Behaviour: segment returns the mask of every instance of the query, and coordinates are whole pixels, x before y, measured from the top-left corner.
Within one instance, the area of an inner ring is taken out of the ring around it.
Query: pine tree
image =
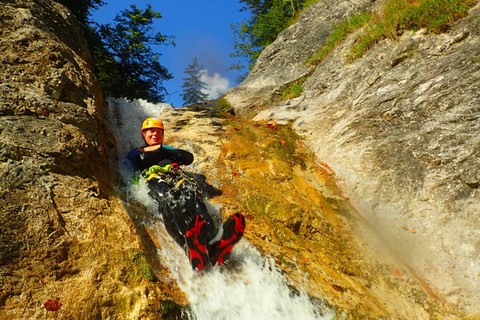
[[[99,32],[104,47],[97,47],[94,53],[95,66],[97,76],[102,85],[105,95],[115,97],[124,97],[130,99],[141,98],[153,102],[163,102],[167,92],[162,82],[173,77],[167,69],[159,63],[161,54],[153,51],[151,45],[174,45],[173,37],[163,35],[159,32],[153,33],[153,21],[162,17],[160,13],[153,10],[149,4],[145,10],[137,9],[135,5],[131,5],[129,10],[123,10],[116,16],[114,24],[100,25]]]
[[[189,77],[183,78],[184,82],[182,86],[184,93],[180,95],[182,96],[184,101],[183,106],[191,105],[196,104],[207,101],[208,94],[203,91],[208,90],[206,83],[201,80],[201,78],[204,69],[203,66],[199,65],[196,57],[195,57],[192,64],[188,65],[184,72]]]

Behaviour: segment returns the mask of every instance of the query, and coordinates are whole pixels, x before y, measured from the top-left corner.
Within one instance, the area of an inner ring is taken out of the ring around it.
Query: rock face
[[[408,265],[431,284],[434,292],[444,299],[457,305],[468,314],[480,311],[478,300],[480,284],[480,218],[480,134],[480,6],[471,9],[467,17],[456,22],[445,34],[426,34],[423,30],[404,35],[398,41],[384,40],[377,44],[360,59],[350,63],[345,57],[354,39],[348,39],[314,69],[303,86],[304,93],[295,99],[267,105],[273,94],[289,81],[307,73],[304,56],[293,57],[290,53],[302,51],[307,40],[300,41],[298,34],[308,34],[324,41],[332,27],[310,34],[326,17],[321,1],[310,7],[305,16],[317,18],[300,19],[297,24],[280,34],[277,40],[261,54],[257,66],[245,82],[227,92],[226,98],[235,109],[236,114],[255,119],[272,119],[280,123],[292,121],[294,129],[303,136],[320,161],[326,162],[335,172],[344,190],[360,212],[375,229],[380,243],[387,245]],[[289,64],[291,77],[278,76],[286,69],[281,66]],[[350,2],[337,2],[340,7]]]
[[[299,268],[310,275],[309,294],[329,304],[344,319],[398,318],[403,319],[455,319],[458,306],[468,314],[478,309],[478,229],[479,142],[478,77],[479,73],[478,8],[472,10],[470,17],[457,23],[446,35],[412,34],[395,43],[383,41],[359,61],[349,65],[342,59],[348,43],[340,47],[316,69],[304,67],[302,62],[321,45],[335,22],[372,4],[367,1],[318,2],[266,52],[247,81],[226,96],[243,116],[256,115],[278,88],[302,75],[309,75],[303,96],[259,112],[257,119],[273,118],[278,122],[293,120],[293,128],[303,135],[317,160],[290,129],[259,121],[210,119],[207,114],[169,111],[164,120],[171,130],[167,143],[194,151],[197,161],[193,168],[206,178],[205,189],[212,202],[222,206],[226,216],[239,209],[246,214],[249,226],[245,238],[266,256],[271,256],[295,286]],[[48,0],[7,0],[0,7],[0,276],[0,319],[60,318],[65,319],[179,319],[175,305],[187,303],[155,252],[158,246],[144,222],[147,212],[138,202],[126,205],[112,183],[117,173],[106,158],[115,157],[115,140],[106,119],[102,94],[93,74],[88,50],[76,21],[63,6]],[[380,235],[388,237],[394,256],[372,256],[378,247],[358,245],[351,222],[369,231],[373,224]],[[337,189],[333,175],[341,180],[344,190]],[[61,306],[57,311],[47,311],[52,306]],[[357,208],[348,201],[347,192]]]
[[[43,305],[48,300],[58,300],[61,306],[57,313],[65,319],[109,318],[124,319],[150,316],[150,304],[164,294],[150,283],[140,271],[145,264],[137,234],[125,209],[113,191],[106,151],[115,144],[102,121],[102,94],[93,74],[89,53],[79,25],[67,9],[53,1],[2,1],[0,8],[0,296],[0,319],[24,319],[45,318],[49,312]],[[158,305],[152,313],[158,314]]]
[[[332,173],[326,164],[316,161],[314,155],[292,130],[289,126],[281,126],[261,121],[257,122],[235,118],[227,119],[212,119],[208,114],[180,109],[164,111],[160,117],[164,120],[166,144],[189,150],[195,154],[195,162],[183,170],[194,174],[208,197],[209,204],[219,208],[219,213],[224,219],[239,211],[245,213],[247,229],[244,238],[265,256],[275,260],[275,264],[294,287],[305,289],[313,299],[318,299],[329,305],[331,312],[341,319],[455,319],[456,310],[436,299],[425,282],[393,256],[379,257],[371,252],[371,247],[361,247],[349,223],[362,223],[355,210],[336,185]],[[302,284],[299,275],[300,270],[306,282]]]
[[[235,111],[242,117],[253,117],[264,108],[268,100],[279,88],[312,72],[315,68],[307,66],[305,62],[323,45],[335,26],[353,13],[363,11],[372,7],[374,0],[346,0],[336,1],[320,0],[314,5],[307,8],[299,18],[297,23],[291,26],[279,34],[276,41],[263,50],[254,68],[245,81],[227,92],[226,98],[231,105],[235,107]]]

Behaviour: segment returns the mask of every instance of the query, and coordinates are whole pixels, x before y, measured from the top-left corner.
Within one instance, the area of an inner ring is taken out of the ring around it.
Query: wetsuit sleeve
[[[192,163],[194,159],[194,158],[193,154],[185,150],[172,147],[171,146],[163,145],[160,149],[159,151],[163,153],[168,160],[172,160],[172,163],[176,162],[177,163],[181,165],[188,165]]]
[[[142,170],[146,169],[153,165],[159,165],[164,166],[168,164],[175,163],[182,165],[188,165],[192,163],[194,158],[192,153],[185,150],[163,145],[160,149],[156,151],[146,152],[141,152],[136,149],[131,150],[128,154],[127,157],[134,165],[137,169]]]
[[[136,158],[141,152],[136,148],[131,150],[130,150],[127,156],[127,159],[131,161],[132,162],[134,162]]]

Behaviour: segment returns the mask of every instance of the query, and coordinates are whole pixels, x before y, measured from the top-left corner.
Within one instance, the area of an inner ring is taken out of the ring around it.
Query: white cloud
[[[202,92],[206,93],[209,95],[208,99],[216,99],[226,91],[229,87],[229,82],[228,78],[222,77],[219,73],[214,73],[213,76],[210,76],[207,69],[202,69],[203,72],[200,78],[200,80],[204,82],[209,90],[203,90]]]

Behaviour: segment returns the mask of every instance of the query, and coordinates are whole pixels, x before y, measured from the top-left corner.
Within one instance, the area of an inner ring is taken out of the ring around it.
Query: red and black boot
[[[244,216],[240,213],[236,213],[230,217],[223,226],[223,234],[221,240],[217,243],[213,244],[211,248],[209,253],[210,261],[212,265],[220,265],[226,260],[227,260],[234,246],[242,237],[245,231],[245,220]]]
[[[189,228],[186,233],[186,239],[189,252],[189,256],[190,262],[193,268],[199,271],[207,267],[209,262],[206,245],[207,245],[207,237],[205,225],[205,220],[201,217],[197,215],[195,219],[190,223]]]

